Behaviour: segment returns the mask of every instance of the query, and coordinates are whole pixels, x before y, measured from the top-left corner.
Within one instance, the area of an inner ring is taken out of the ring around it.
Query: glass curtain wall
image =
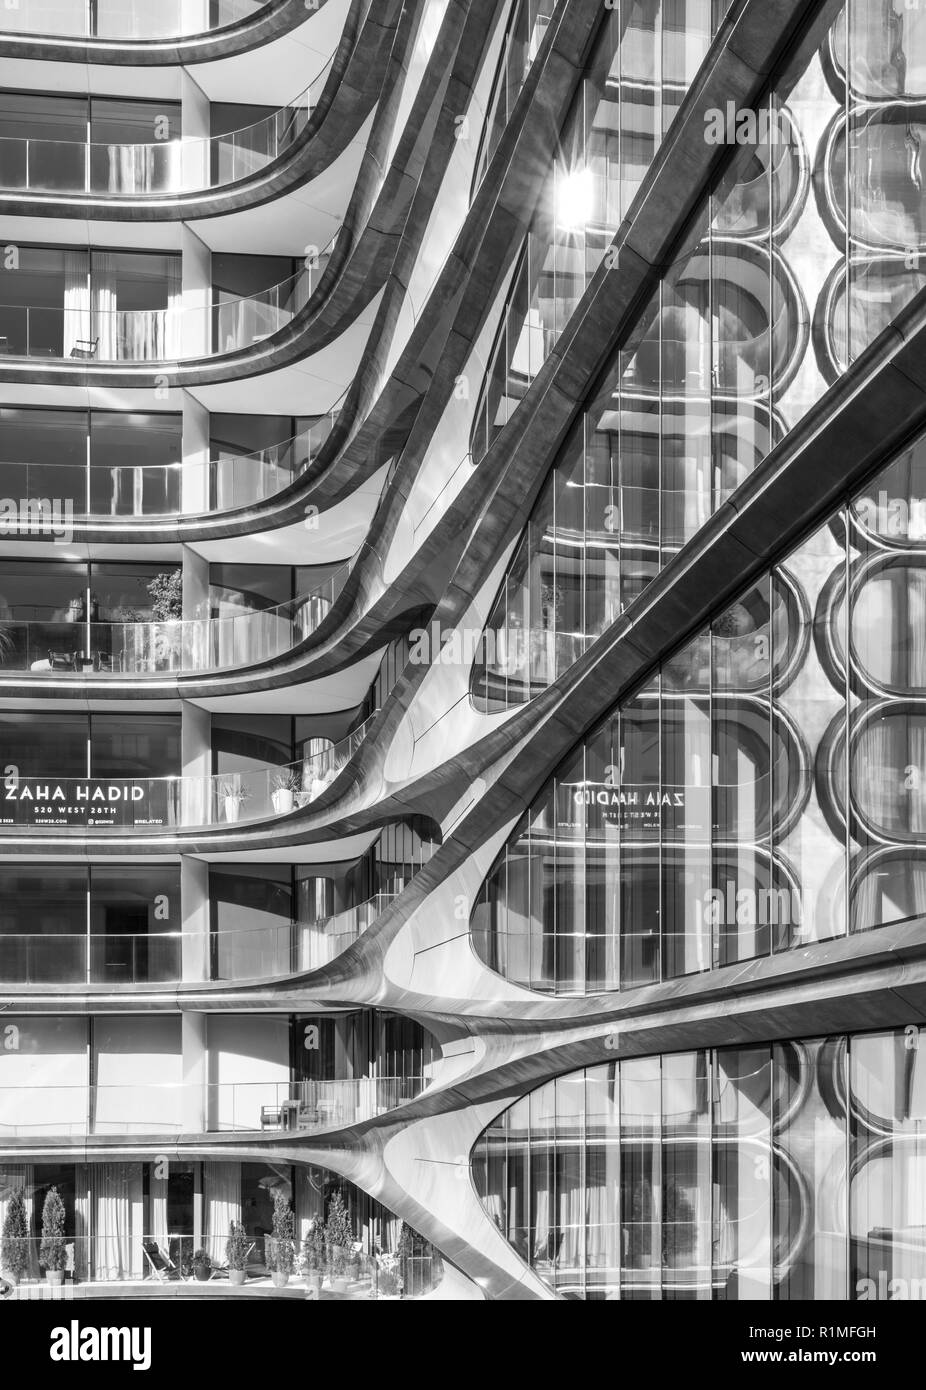
[[[912,1025],[906,1029],[632,1059],[595,1066],[550,1081],[503,1112],[485,1132],[472,1153],[473,1179],[490,1220],[540,1278],[564,1298],[596,1300],[858,1300],[920,1298],[926,1283],[926,1148],[921,1137],[926,1111],[926,1032]]]
[[[625,988],[711,969],[920,916],[926,904],[926,437],[891,462],[868,486],[661,667],[655,679],[619,706],[562,764],[521,820],[483,887],[472,921],[473,944],[481,959],[505,977],[543,993],[580,993]]]
[[[554,679],[616,618],[924,285],[923,185],[905,152],[917,138],[926,34],[915,13],[845,0],[822,44],[796,52],[772,83],[768,98],[741,121],[718,111],[705,137],[734,146],[734,160],[689,229],[678,259],[657,289],[546,481],[498,593],[471,681],[475,704],[490,711],[523,701]]]

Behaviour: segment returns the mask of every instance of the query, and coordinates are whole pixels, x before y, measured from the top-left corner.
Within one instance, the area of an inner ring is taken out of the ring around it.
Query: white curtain
[[[167,1250],[168,1224],[167,1204],[168,1192],[168,1180],[166,1176],[157,1176],[158,1164],[152,1164],[149,1187],[150,1205],[150,1229],[143,1234],[151,1237],[162,1249]]]
[[[182,258],[178,256],[167,256],[167,307],[163,340],[160,356],[168,360],[181,356],[182,336]]]
[[[97,1164],[91,1167],[91,1192],[94,1223],[93,1248],[93,1271],[96,1280],[121,1280],[140,1277],[142,1256],[141,1240],[142,1178],[142,1164]]]
[[[65,251],[64,256],[63,352],[64,356],[68,358],[79,340],[86,341],[91,337],[90,295],[87,252],[79,251]]]
[[[206,1162],[204,1166],[204,1193],[206,1201],[206,1234],[209,1238],[209,1252],[214,1260],[224,1260],[225,1249],[224,1243],[229,1234],[230,1223],[242,1220],[241,1194],[241,1164],[230,1162]]]
[[[101,360],[112,361],[119,359],[119,329],[117,311],[117,297],[115,273],[115,256],[104,252],[94,252],[92,267],[92,287],[93,337],[99,337],[99,345],[96,356]]]

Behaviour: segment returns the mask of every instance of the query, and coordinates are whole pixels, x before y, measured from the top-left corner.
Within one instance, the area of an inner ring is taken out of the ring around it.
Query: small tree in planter
[[[346,1286],[346,1271],[350,1261],[353,1232],[349,1211],[345,1204],[340,1191],[334,1194],[329,1205],[325,1234],[328,1251],[328,1262],[333,1286],[343,1292]]]
[[[284,1287],[293,1271],[295,1259],[294,1236],[294,1218],[289,1202],[284,1192],[277,1190],[274,1194],[274,1207],[270,1245],[271,1251],[271,1275],[273,1284],[278,1287]]]
[[[226,1243],[226,1259],[229,1271],[229,1282],[233,1285],[241,1285],[245,1282],[247,1262],[250,1245],[244,1225],[239,1222],[231,1221],[229,1231],[229,1236]]]
[[[63,1281],[67,1260],[67,1248],[65,1236],[65,1210],[63,1202],[56,1187],[52,1186],[46,1194],[43,1206],[42,1223],[42,1236],[39,1254],[39,1263],[45,1270],[49,1284],[60,1285]]]
[[[320,1289],[323,1281],[326,1262],[326,1247],[325,1226],[317,1217],[303,1240],[302,1251],[302,1264],[307,1285]]]
[[[28,1264],[28,1226],[24,1194],[22,1189],[16,1189],[10,1198],[0,1240],[0,1260],[4,1273],[12,1283],[17,1284]]]

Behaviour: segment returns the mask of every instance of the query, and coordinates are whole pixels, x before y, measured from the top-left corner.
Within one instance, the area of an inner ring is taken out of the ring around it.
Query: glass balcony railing
[[[385,893],[330,918],[314,922],[284,922],[277,926],[243,927],[206,934],[175,931],[132,933],[0,934],[0,983],[24,985],[73,984],[103,985],[122,984],[134,985],[216,980],[261,980],[313,971],[335,959],[365,932],[397,894]]]
[[[327,750],[289,765],[207,777],[123,778],[61,778],[18,773],[8,775],[0,787],[0,828],[22,826],[135,829],[207,828],[289,815],[311,804],[325,792],[361,748],[375,713],[349,736]]]
[[[0,620],[0,672],[27,671],[55,676],[90,674],[108,676],[152,677],[240,669],[283,657],[316,631],[326,618],[345,581],[350,566],[344,564],[316,591],[278,606],[229,617],[117,623],[19,618]]]
[[[286,328],[308,304],[324,273],[340,233],[340,228],[321,251],[306,257],[306,264],[293,276],[248,296],[220,296],[214,304],[184,304],[180,290],[165,287],[166,304],[160,307],[125,310],[102,307],[118,298],[117,291],[79,275],[72,291],[56,285],[54,294],[60,293],[65,304],[0,304],[0,355],[113,362],[172,361],[243,350]]]
[[[17,1137],[153,1134],[283,1130],[305,1132],[340,1128],[368,1121],[414,1099],[425,1086],[422,1077],[370,1077],[350,1080],[262,1081],[196,1084],[135,1082],[122,1084],[46,1085],[40,1082],[17,1086],[0,1086],[0,1137]]]
[[[305,131],[311,111],[326,82],[334,58],[329,58],[295,101],[246,126],[215,136],[166,138],[130,143],[91,142],[81,137],[63,140],[9,136],[0,137],[0,188],[3,192],[84,193],[117,197],[173,195],[232,185],[256,175],[289,152]]]
[[[79,360],[93,362],[168,362],[245,350],[286,328],[307,305],[325,270],[334,244],[334,240],[298,274],[251,296],[225,298],[212,305],[184,305],[178,292],[165,307],[124,310],[99,308],[83,281],[71,306],[0,303],[0,356]]]
[[[209,461],[147,465],[106,465],[0,461],[0,491],[4,496],[34,499],[33,512],[20,519],[29,533],[57,535],[75,517],[100,518],[157,518],[250,508],[277,495],[297,481],[314,464],[338,420],[341,402],[292,438],[250,454],[223,453]]]
[[[229,27],[251,18],[269,7],[269,0],[199,0],[192,4],[187,0],[126,0],[7,0],[0,12],[0,34],[20,34],[80,38],[91,37],[114,40],[153,40],[190,37]],[[326,0],[317,0],[318,9]]]
[[[122,1227],[117,1232],[106,1229],[93,1236],[66,1234],[43,1251],[43,1240],[40,1236],[9,1237],[2,1273],[7,1280],[14,1274],[18,1285],[11,1297],[15,1300],[32,1298],[42,1293],[40,1283],[47,1279],[46,1260],[54,1259],[62,1277],[55,1282],[65,1285],[117,1285],[146,1282],[153,1297],[155,1284],[170,1284],[172,1295],[182,1293],[178,1285],[205,1282],[221,1286],[223,1298],[230,1287],[227,1251],[228,1230],[210,1234],[158,1230],[138,1237]],[[376,1258],[352,1247],[343,1258],[343,1265],[328,1264],[327,1248],[314,1257],[322,1262],[309,1269],[299,1242],[295,1241],[291,1287],[298,1281],[324,1289],[325,1299],[421,1298],[438,1286],[444,1270],[439,1254],[400,1254]],[[272,1236],[262,1231],[246,1238],[243,1285],[257,1289],[270,1286],[273,1265]],[[202,1251],[209,1259],[193,1259]]]

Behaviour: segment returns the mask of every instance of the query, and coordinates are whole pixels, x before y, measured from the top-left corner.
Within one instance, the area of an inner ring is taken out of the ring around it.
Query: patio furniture
[[[282,1109],[279,1105],[275,1106],[265,1106],[261,1106],[260,1118],[261,1128],[281,1128],[283,1124],[282,1115]]]
[[[96,357],[99,341],[99,337],[92,340],[88,339],[77,339],[69,354],[72,359],[77,359],[88,360]]]
[[[143,1252],[147,1263],[150,1268],[152,1277],[162,1284],[172,1280],[180,1280],[181,1274],[175,1263],[164,1253],[156,1242],[151,1240],[143,1240],[142,1245]]]
[[[57,652],[49,650],[48,657],[50,671],[59,671],[63,670],[72,671],[79,669],[80,652]]]

